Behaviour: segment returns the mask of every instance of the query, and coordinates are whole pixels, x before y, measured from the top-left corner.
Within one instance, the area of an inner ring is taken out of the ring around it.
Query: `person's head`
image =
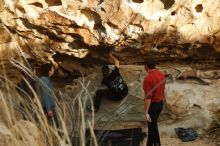
[[[103,77],[107,77],[109,74],[110,70],[108,66],[109,65],[105,65],[103,66],[102,67],[102,71]]]
[[[156,68],[156,62],[153,60],[148,60],[147,62],[146,60],[145,67],[146,71],[148,71]]]
[[[54,73],[55,69],[53,65],[54,64],[49,63],[47,64],[43,64],[41,67],[42,75],[45,76],[51,77]]]

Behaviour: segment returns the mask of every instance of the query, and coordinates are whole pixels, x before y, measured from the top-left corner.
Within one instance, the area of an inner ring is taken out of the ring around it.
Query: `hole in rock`
[[[104,8],[101,8],[101,11],[106,12]]]
[[[45,1],[48,5],[49,6],[55,6],[62,5],[62,4],[61,0],[45,0]]]
[[[107,22],[107,24],[111,27],[115,29],[118,29],[118,26],[110,22]]]
[[[132,2],[137,3],[143,3],[145,1],[143,0],[132,0]]]
[[[199,13],[202,12],[203,8],[202,4],[198,4],[195,8],[197,10],[195,11]]]
[[[22,13],[26,13],[25,9],[21,6],[20,5],[16,5],[16,8],[22,12]]]
[[[200,105],[194,104],[193,104],[193,107],[195,107],[199,109],[203,109],[202,108]]]
[[[172,7],[172,6],[175,2],[175,0],[160,0],[164,5],[164,9],[168,9]]]
[[[33,5],[37,7],[43,8],[43,5],[42,4],[38,2],[33,2],[35,3],[31,3],[28,5]]]
[[[171,14],[173,16],[177,13],[174,11],[172,11]]]

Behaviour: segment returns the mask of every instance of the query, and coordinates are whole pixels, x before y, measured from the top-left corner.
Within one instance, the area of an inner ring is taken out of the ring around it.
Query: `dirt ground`
[[[177,138],[175,137],[163,137],[162,136],[161,141],[162,146],[217,146],[217,145],[213,143],[215,142],[205,140],[203,139],[197,139],[194,141],[187,142],[183,142]],[[146,139],[145,139],[141,146],[146,146]]]
[[[202,139],[198,139],[194,141],[188,142],[183,142],[180,140],[176,138],[162,138],[162,146],[216,146],[214,143],[210,142],[208,142]]]

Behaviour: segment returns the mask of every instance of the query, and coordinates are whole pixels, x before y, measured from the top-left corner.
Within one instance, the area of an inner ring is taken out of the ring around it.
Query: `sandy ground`
[[[218,145],[214,144],[215,143],[210,141],[206,141],[203,139],[197,139],[194,141],[187,142],[183,142],[177,138],[167,137],[163,137],[162,136],[161,141],[162,146],[216,146]],[[146,139],[143,141],[145,142],[140,145],[142,146],[146,146]]]
[[[194,140],[196,141],[187,142],[183,142],[180,140],[176,138],[162,138],[162,146],[215,146],[215,144],[211,142],[207,142],[204,140],[200,139]]]

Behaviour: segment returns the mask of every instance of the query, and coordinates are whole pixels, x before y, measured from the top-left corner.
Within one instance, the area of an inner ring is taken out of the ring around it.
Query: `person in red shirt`
[[[153,61],[149,61],[145,63],[145,68],[148,73],[144,79],[143,84],[143,88],[145,95],[144,101],[145,103],[145,113],[148,125],[148,133],[147,146],[161,146],[159,132],[157,122],[159,116],[163,108],[164,93],[165,85],[165,75],[155,67],[156,65],[157,64]]]

